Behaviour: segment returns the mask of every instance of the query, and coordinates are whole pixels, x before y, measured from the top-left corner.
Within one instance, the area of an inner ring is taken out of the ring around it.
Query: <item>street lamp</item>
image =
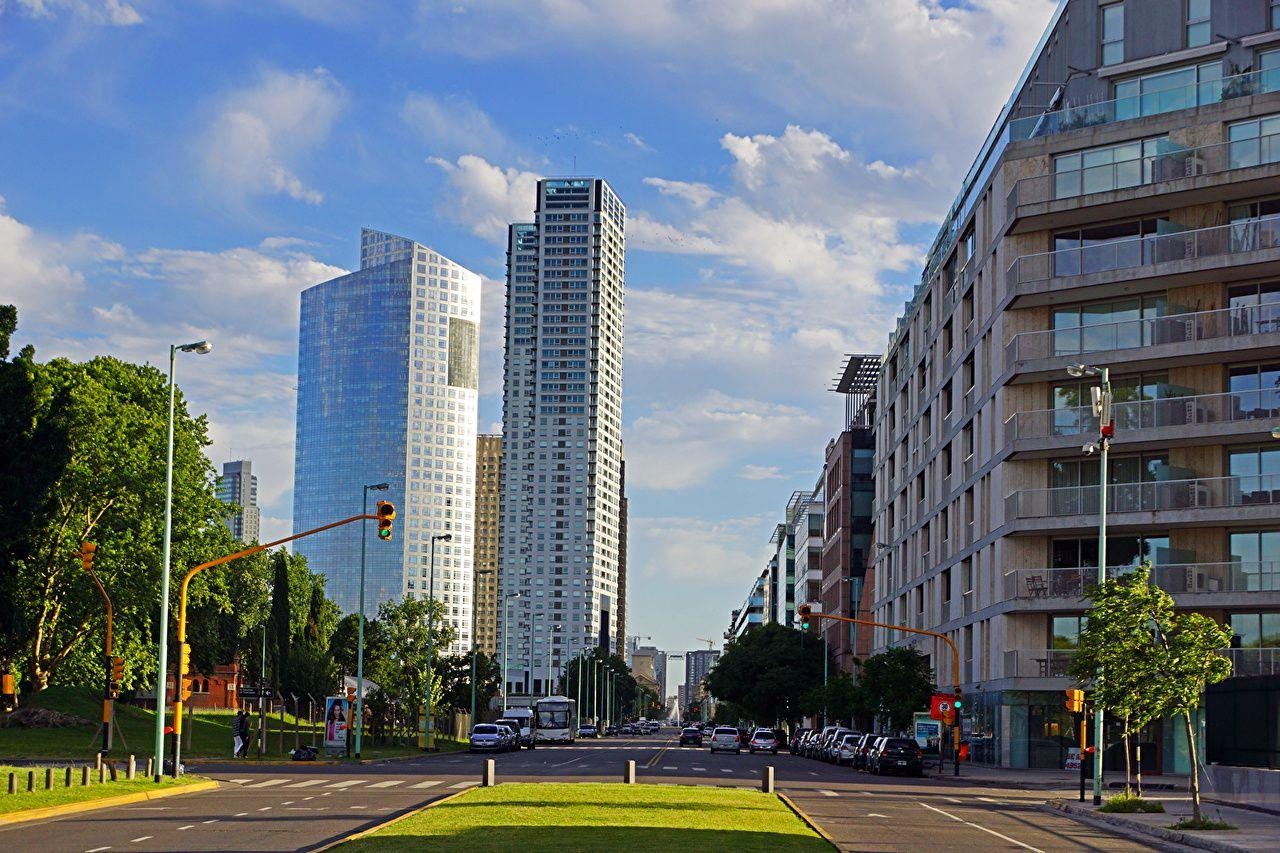
[[[471,698],[471,704],[470,715],[471,725],[475,726],[477,709],[477,691],[476,687],[477,675],[477,658],[478,650],[477,627],[478,623],[477,618],[477,598],[480,577],[495,574],[494,570],[477,570],[475,574],[475,580],[472,591],[472,625]]]
[[[360,759],[361,755],[363,723],[363,665],[364,643],[366,558],[366,525],[362,519],[359,530],[361,536],[358,614],[358,641],[356,706],[354,715],[355,731],[355,758]],[[367,501],[368,491],[384,491],[390,488],[388,482],[362,486],[362,515],[368,515]]]
[[[552,683],[554,679],[553,670],[553,654],[552,645],[554,632],[560,630],[562,626],[559,623],[548,627],[548,677],[544,686],[548,697],[552,696]]]
[[[175,393],[174,375],[176,355],[178,351],[203,355],[211,351],[212,345],[205,339],[187,344],[170,346],[168,383],[169,389],[169,400],[167,438],[166,483],[162,548],[161,587],[157,676],[154,781],[160,783],[163,773],[164,741],[167,689],[167,630],[169,618],[169,584],[171,544],[173,476]],[[175,692],[181,692],[181,684],[175,684]],[[174,775],[178,775],[178,769],[175,762]]]
[[[503,699],[503,713],[505,718],[508,708],[509,680],[508,647],[509,640],[508,621],[511,600],[520,597],[521,593],[514,592],[504,595],[503,614],[503,657],[502,661],[503,679],[502,691]]]
[[[1078,364],[1067,367],[1068,374],[1075,378],[1098,376],[1099,384],[1092,389],[1093,411],[1099,420],[1098,441],[1085,444],[1083,448],[1085,453],[1091,455],[1095,452],[1100,453],[1098,572],[1097,582],[1100,588],[1107,580],[1106,556],[1107,552],[1106,533],[1108,485],[1108,451],[1115,430],[1112,418],[1112,392],[1109,376],[1109,368]],[[1102,803],[1102,776],[1104,715],[1100,704],[1095,702],[1094,727],[1093,799],[1095,806]]]
[[[434,534],[430,537],[429,556],[428,621],[428,652],[426,674],[426,722],[427,728],[424,749],[429,751],[434,749],[433,712],[433,701],[434,629],[434,612],[435,608],[434,591],[434,564],[435,542],[440,541],[448,542],[452,540],[452,533]]]

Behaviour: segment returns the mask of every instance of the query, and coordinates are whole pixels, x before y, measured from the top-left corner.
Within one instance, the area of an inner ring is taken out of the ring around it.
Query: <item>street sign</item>
[[[254,699],[258,698],[269,699],[273,699],[277,698],[277,693],[275,689],[271,687],[263,687],[241,686],[238,691],[239,697],[245,699]]]

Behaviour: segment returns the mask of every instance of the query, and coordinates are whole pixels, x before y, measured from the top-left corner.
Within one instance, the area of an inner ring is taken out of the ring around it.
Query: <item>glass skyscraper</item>
[[[425,246],[398,236],[362,229],[360,270],[306,289],[301,298],[294,503],[294,529],[299,532],[361,513],[363,486],[387,482],[390,490],[369,493],[369,512],[379,498],[391,501],[398,507],[393,540],[378,541],[370,523],[339,528],[297,541],[296,550],[327,578],[327,592],[346,613],[359,607],[360,534],[368,535],[365,590],[366,616],[373,616],[382,601],[427,597],[431,586],[431,536],[449,533],[453,541],[435,543],[434,593],[457,637],[451,652],[468,651],[471,644],[480,277]]]

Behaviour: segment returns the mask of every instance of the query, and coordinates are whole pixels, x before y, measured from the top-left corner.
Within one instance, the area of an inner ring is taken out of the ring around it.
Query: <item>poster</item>
[[[1069,747],[1064,766],[1064,770],[1079,770],[1081,765],[1080,747]]]
[[[349,711],[348,702],[344,697],[326,697],[324,718],[325,726],[325,747],[328,749],[345,750],[347,744]]]
[[[920,719],[918,714],[914,724],[914,738],[923,750],[932,744],[936,748],[942,733],[941,723],[935,720],[927,719]]]

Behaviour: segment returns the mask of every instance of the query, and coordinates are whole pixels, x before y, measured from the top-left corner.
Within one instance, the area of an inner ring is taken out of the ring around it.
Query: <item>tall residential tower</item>
[[[370,505],[381,497],[397,504],[396,533],[390,543],[368,534],[365,593],[366,613],[371,615],[382,601],[428,596],[434,567],[434,593],[457,637],[452,652],[468,651],[471,645],[480,277],[423,245],[401,237],[366,229],[361,232],[361,270],[308,288],[301,297],[294,509],[294,530],[305,530],[361,512],[363,486],[387,482],[390,489],[369,494]],[[342,528],[299,541],[297,551],[328,578],[328,592],[346,613],[356,610],[359,597],[360,536],[365,525]],[[449,534],[451,541],[438,541],[432,551],[432,537]]]
[[[602,178],[542,179],[537,186],[535,222],[514,224],[509,228],[506,350],[504,386],[502,526],[500,595],[517,593],[505,645],[510,658],[504,663],[509,693],[544,693],[548,678],[584,647],[614,648],[618,632],[622,467],[621,410],[625,208]]]
[[[233,504],[239,507],[235,514],[225,520],[232,534],[237,540],[246,543],[258,542],[260,526],[260,511],[258,505],[258,479],[252,472],[252,464],[250,460],[236,460],[223,463],[223,471],[216,484],[216,492],[219,499],[225,503]]]

